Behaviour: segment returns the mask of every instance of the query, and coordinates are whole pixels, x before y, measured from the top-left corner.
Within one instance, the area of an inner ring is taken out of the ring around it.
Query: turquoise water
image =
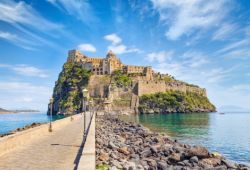
[[[250,113],[228,113],[224,114],[212,113],[190,113],[188,114],[147,114],[135,115],[127,117],[122,117],[122,118],[130,121],[134,121],[142,124],[148,128],[153,131],[166,133],[168,135],[173,139],[176,139],[180,142],[195,145],[199,144],[208,147],[211,151],[215,151],[219,152],[228,158],[239,162],[250,163]]]
[[[45,114],[47,113],[19,113],[15,114],[0,114],[0,134],[4,134],[21,127],[23,127],[26,125],[28,125],[34,123],[44,123],[49,122],[50,117]],[[53,121],[59,119],[64,118],[64,116],[53,116],[52,119]]]

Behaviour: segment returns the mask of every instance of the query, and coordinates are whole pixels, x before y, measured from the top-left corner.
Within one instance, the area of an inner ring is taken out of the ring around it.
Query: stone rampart
[[[152,94],[160,92],[165,92],[171,90],[176,91],[180,91],[185,93],[188,92],[193,92],[201,95],[206,96],[206,90],[197,86],[193,86],[182,82],[174,82],[156,81],[138,81],[138,96],[141,96],[145,94]]]

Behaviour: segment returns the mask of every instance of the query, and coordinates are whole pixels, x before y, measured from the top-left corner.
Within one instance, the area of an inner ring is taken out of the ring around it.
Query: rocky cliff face
[[[52,113],[55,114],[63,113],[64,114],[70,114],[81,111],[82,109],[82,89],[88,85],[89,78],[91,74],[90,72],[82,68],[80,64],[78,63],[70,62],[66,62],[63,67],[62,71],[59,75],[58,79],[55,84],[55,86],[53,92],[53,99],[54,99],[52,107]],[[49,103],[48,108],[48,114],[50,113],[51,109],[51,103]]]

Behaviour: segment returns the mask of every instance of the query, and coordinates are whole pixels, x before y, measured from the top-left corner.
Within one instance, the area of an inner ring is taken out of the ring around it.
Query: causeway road
[[[44,133],[42,136],[41,134],[37,140],[33,139],[25,144],[21,145],[10,151],[0,156],[0,170],[70,170],[77,169],[80,158],[82,154],[83,134],[83,116],[77,114],[72,122],[69,118],[65,118],[69,123],[65,124],[61,126],[57,126],[54,128],[52,133]],[[41,125],[46,129],[49,125]]]

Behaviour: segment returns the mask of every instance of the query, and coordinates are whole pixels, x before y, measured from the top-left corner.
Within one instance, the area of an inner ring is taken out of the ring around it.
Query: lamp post
[[[83,97],[83,101],[84,105],[83,109],[84,113],[84,137],[86,134],[86,102],[88,95],[88,91],[85,87],[82,91]]]
[[[53,104],[53,96],[50,100],[50,105],[51,103],[50,110],[50,117],[49,130],[47,131],[52,132],[52,118]]]

